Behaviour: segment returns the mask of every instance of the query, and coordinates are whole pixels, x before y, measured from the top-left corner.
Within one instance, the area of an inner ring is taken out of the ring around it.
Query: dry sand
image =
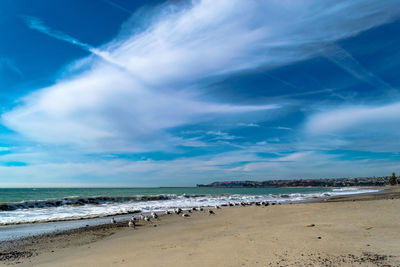
[[[0,266],[17,263],[22,266],[188,266],[373,266],[400,266],[400,204],[399,193],[390,195],[365,197],[359,198],[366,201],[348,201],[256,207],[233,207],[214,210],[217,215],[209,215],[207,211],[191,213],[191,217],[185,218],[174,214],[163,216],[151,223],[145,223],[134,230],[124,226],[82,230],[77,232],[38,239],[38,243],[21,245],[17,248],[13,248],[13,253],[29,253],[34,256],[0,262]],[[308,224],[316,224],[312,227],[307,227]]]

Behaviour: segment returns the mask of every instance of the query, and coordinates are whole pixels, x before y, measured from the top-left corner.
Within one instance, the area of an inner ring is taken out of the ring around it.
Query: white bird
[[[166,215],[171,214],[171,212],[167,210],[165,212]]]
[[[176,210],[175,208],[175,213],[178,214],[179,214],[183,211],[182,210],[181,208],[177,208]]]
[[[182,217],[190,217],[190,215],[185,213],[186,214],[182,214]]]
[[[113,217],[111,220],[112,225],[113,224],[117,223],[116,222],[116,221]]]
[[[128,222],[128,226],[134,228],[135,228],[135,222],[131,220]]]
[[[139,219],[141,220],[144,220],[144,217],[142,213],[139,215]]]
[[[145,221],[150,222],[150,217],[146,216],[144,218]]]
[[[153,213],[152,216],[155,220],[156,219],[158,218],[158,215],[155,213]]]

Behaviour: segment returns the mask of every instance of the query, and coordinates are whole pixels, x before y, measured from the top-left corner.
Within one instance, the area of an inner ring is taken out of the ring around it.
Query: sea
[[[227,203],[254,202],[266,201],[278,204],[284,204],[306,202],[324,199],[337,196],[378,192],[378,190],[361,188],[238,188],[187,187],[168,187],[164,188],[6,188],[0,189],[0,241],[4,240],[21,238],[37,234],[43,234],[87,226],[108,223],[110,216],[114,216],[117,220],[124,220],[133,214],[143,213],[147,214],[153,211],[161,213],[176,208],[188,209],[194,207],[213,207],[217,205],[226,205]]]

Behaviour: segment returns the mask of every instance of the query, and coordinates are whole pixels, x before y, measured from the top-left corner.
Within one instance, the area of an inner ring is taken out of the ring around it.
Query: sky
[[[397,0],[355,0],[349,1],[327,0],[247,0],[139,1],[117,0],[1,0],[0,9],[0,187],[117,186],[192,186],[216,181],[385,176],[400,170],[400,15]]]

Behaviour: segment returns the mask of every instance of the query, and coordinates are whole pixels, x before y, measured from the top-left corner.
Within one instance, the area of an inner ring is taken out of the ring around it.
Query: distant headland
[[[338,187],[361,186],[384,186],[389,184],[389,175],[384,177],[369,177],[347,178],[332,178],[310,179],[303,179],[281,180],[253,181],[245,180],[247,181],[231,181],[215,182],[208,184],[197,184],[197,187],[241,188],[245,187],[250,188],[277,187]]]

